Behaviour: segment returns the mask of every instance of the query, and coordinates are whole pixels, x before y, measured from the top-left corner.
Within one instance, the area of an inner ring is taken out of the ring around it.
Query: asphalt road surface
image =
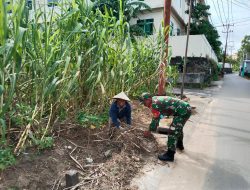
[[[177,152],[175,162],[164,166],[160,165],[156,166],[149,170],[145,169],[145,174],[136,180],[136,184],[139,185],[139,189],[148,190],[156,189],[165,190],[171,189],[176,190],[184,189],[187,190],[191,189],[196,190],[202,189],[207,190],[250,190],[250,80],[244,79],[234,74],[225,75],[222,87],[213,93],[212,101],[207,105],[205,111],[199,119],[199,123],[195,128],[188,127],[183,131],[187,134],[184,139],[185,145],[185,152],[181,153]],[[186,125],[193,125],[191,123]]]
[[[204,185],[204,189],[237,190],[241,190],[250,189],[250,81],[242,78],[236,75],[226,75],[222,90],[218,93],[214,95],[214,101],[212,105],[212,118],[204,122],[215,129],[216,151],[213,165],[209,168],[209,172],[206,176]]]

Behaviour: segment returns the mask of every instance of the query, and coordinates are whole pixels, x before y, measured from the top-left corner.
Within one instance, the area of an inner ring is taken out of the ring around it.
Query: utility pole
[[[192,0],[189,0],[189,16],[188,20],[187,33],[186,45],[185,54],[184,63],[182,77],[181,93],[181,99],[183,99],[184,85],[186,71],[187,59],[188,47],[189,43],[190,27],[191,18],[192,8]]]
[[[222,77],[224,77],[224,70],[226,58],[227,48],[228,39],[228,35],[230,32],[234,32],[231,30],[229,31],[230,26],[234,26],[232,25],[228,24],[226,25],[227,29],[226,32],[222,32],[225,33],[226,33],[226,40],[224,53],[223,58],[222,74]],[[225,26],[224,24],[223,26]]]
[[[164,26],[165,44],[166,44],[165,55],[163,61],[161,61],[160,70],[159,80],[158,89],[158,95],[165,95],[165,85],[166,81],[165,70],[167,65],[168,53],[169,35],[170,18],[171,14],[171,1],[173,0],[165,0],[164,5]]]

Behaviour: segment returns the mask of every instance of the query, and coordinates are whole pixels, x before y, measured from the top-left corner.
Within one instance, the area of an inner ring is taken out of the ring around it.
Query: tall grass
[[[159,62],[161,61],[164,38],[161,34],[157,37],[157,43],[149,39],[131,40],[129,24],[123,21],[123,14],[121,10],[119,21],[107,11],[104,15],[99,11],[91,12],[91,7],[83,0],[74,0],[70,3],[60,5],[62,11],[59,15],[52,9],[49,14],[45,14],[42,7],[36,7],[35,15],[31,16],[25,4],[25,0],[21,0],[13,6],[12,14],[7,14],[4,4],[5,0],[1,0],[0,17],[0,113],[1,137],[6,146],[10,143],[7,133],[14,127],[20,129],[21,133],[17,140],[15,152],[19,151],[25,144],[29,137],[34,137],[41,140],[46,136],[54,122],[62,113],[67,114],[80,109],[92,109],[98,112],[103,110],[113,95],[121,91],[125,91],[130,95],[135,95],[143,91],[154,91],[157,83]],[[38,125],[45,121],[46,125]]]

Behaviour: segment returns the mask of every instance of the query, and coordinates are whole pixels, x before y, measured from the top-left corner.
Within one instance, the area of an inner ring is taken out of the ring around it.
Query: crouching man
[[[149,93],[143,93],[141,97],[141,100],[145,106],[151,109],[153,116],[152,121],[149,128],[149,131],[143,134],[146,136],[151,134],[150,131],[156,131],[159,124],[161,114],[163,116],[173,116],[173,121],[169,127],[173,130],[172,131],[168,136],[167,147],[167,151],[163,154],[158,156],[159,159],[163,161],[174,161],[174,156],[177,148],[181,150],[184,150],[183,141],[183,128],[186,122],[189,118],[191,115],[191,108],[189,104],[179,99],[167,96],[156,96],[152,97]]]
[[[109,113],[109,118],[110,116],[109,122],[109,126],[112,127],[116,127],[117,129],[121,129],[121,122],[124,122],[127,126],[131,126],[131,109],[130,100],[124,92],[122,92],[113,97],[114,100],[110,108]]]

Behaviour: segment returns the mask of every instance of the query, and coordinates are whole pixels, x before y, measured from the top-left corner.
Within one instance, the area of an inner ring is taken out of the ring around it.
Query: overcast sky
[[[228,45],[229,45],[228,49],[228,53],[230,54],[236,52],[237,52],[241,45],[241,42],[245,35],[250,35],[250,0],[206,0],[206,4],[210,5],[210,11],[211,15],[210,20],[214,26],[216,26],[217,29],[219,33],[221,42],[223,43],[223,48],[225,45],[226,37],[226,33],[222,33],[226,31],[226,27],[222,27],[223,23],[225,25],[229,23],[234,25],[235,26],[230,26],[230,30],[234,31],[230,33],[229,34]]]

